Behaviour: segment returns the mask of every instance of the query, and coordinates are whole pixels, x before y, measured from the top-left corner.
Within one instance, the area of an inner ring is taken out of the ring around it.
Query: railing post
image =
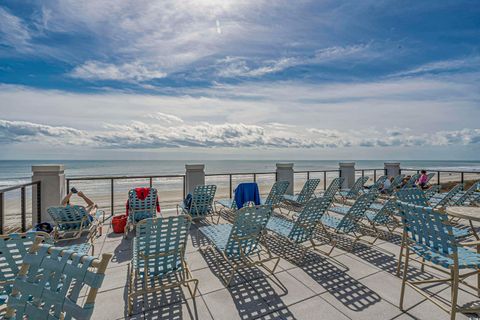
[[[253,180],[256,184],[257,180],[257,175],[255,172],[253,175]]]
[[[22,187],[21,190],[21,228],[22,232],[25,232],[27,230],[26,221],[26,192],[25,187]]]
[[[153,186],[153,178],[151,177],[149,177],[149,187],[152,188]]]
[[[377,175],[376,171],[378,170],[374,169],[374,183],[375,183],[377,179]]]
[[[437,184],[440,185],[440,180],[441,182],[440,177],[440,171],[437,171]]]
[[[47,212],[47,208],[51,206],[59,206],[66,193],[66,183],[64,171],[64,165],[58,164],[51,164],[47,165],[36,165],[32,166],[32,181],[41,181],[42,186],[40,192],[40,199],[32,191],[32,207],[37,207],[38,203],[40,206],[40,220],[37,216],[33,215],[33,221],[32,226],[40,222],[52,222],[51,218]]]
[[[5,208],[4,197],[4,193],[0,193],[0,234],[4,234],[5,218]]]
[[[186,194],[191,193],[193,192],[194,188],[198,185],[205,185],[205,165],[203,164],[186,164],[185,167],[186,171],[185,175],[186,183]]]
[[[277,163],[276,166],[276,180],[279,181],[288,181],[289,185],[287,189],[286,194],[293,195],[294,191],[294,172],[293,168],[294,164],[292,163]]]
[[[229,198],[232,199],[233,197],[233,189],[232,174],[229,174]]]
[[[37,185],[36,186],[36,195],[37,201],[36,205],[37,213],[37,221],[41,221],[41,216],[42,212],[41,210],[42,206],[41,199],[42,190],[41,181],[38,181]],[[33,218],[33,212],[34,204],[32,201],[32,220]],[[35,192],[34,191],[32,187],[32,197],[33,197]]]
[[[111,216],[115,215],[114,214],[114,179],[112,179],[114,178],[110,179],[111,183]]]
[[[390,179],[390,177],[394,177],[400,175],[401,172],[400,163],[384,163],[385,175],[387,175]]]
[[[353,185],[355,181],[355,164],[354,162],[351,162],[347,163],[339,163],[340,176],[344,178],[344,180],[342,186],[343,189],[351,188]]]
[[[463,185],[464,181],[464,172],[461,172],[461,182]]]
[[[325,170],[324,173],[323,178],[324,176],[323,183],[324,189],[322,190],[326,190],[327,188],[327,180],[326,182],[327,178],[327,173]]]

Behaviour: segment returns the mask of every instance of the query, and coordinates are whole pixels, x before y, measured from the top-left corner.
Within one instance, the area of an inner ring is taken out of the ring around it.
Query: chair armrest
[[[480,240],[474,240],[476,241],[462,242],[457,243],[457,245],[462,246],[476,246],[480,245]]]

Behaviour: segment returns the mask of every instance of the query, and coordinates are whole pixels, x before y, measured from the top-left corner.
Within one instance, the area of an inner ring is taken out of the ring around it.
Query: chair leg
[[[400,310],[404,311],[403,305],[404,301],[405,288],[407,279],[407,275],[409,258],[409,249],[407,246],[405,256],[404,270],[402,279],[401,292],[399,306]]]
[[[456,316],[457,306],[458,295],[459,277],[459,270],[457,266],[456,266],[451,270],[452,282],[452,287],[451,308],[451,312],[450,310],[451,316],[451,320],[455,320]]]
[[[400,277],[401,266],[403,254],[403,252],[405,245],[405,240],[406,240],[404,235],[402,235],[402,243],[401,241],[400,251],[398,259],[396,275],[398,277]]]

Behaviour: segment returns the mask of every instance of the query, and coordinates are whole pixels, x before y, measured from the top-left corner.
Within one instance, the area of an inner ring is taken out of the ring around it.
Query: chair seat
[[[380,203],[373,203],[370,205],[370,209],[377,210],[379,210],[383,208],[384,204]]]
[[[470,235],[470,233],[469,229],[463,229],[455,227],[452,227],[452,231],[455,238],[462,238],[466,237]]]
[[[211,243],[221,251],[225,251],[227,244],[232,228],[232,224],[219,224],[217,225],[212,225],[200,227],[199,230],[208,238]]]
[[[88,255],[89,252],[91,248],[91,244],[89,243],[80,243],[82,244],[78,244],[70,245],[65,247],[61,247],[67,250],[70,250],[83,255]]]
[[[341,221],[342,220],[335,217],[324,215],[323,215],[321,219],[322,224],[331,228],[336,229],[339,225]]]
[[[350,189],[343,189],[339,191],[340,196],[344,197],[348,197],[350,193]]]
[[[283,195],[284,200],[285,200],[289,202],[297,202],[298,196],[299,195]]]
[[[426,260],[431,262],[437,265],[440,265],[445,268],[449,268],[454,266],[454,261],[449,255],[433,251],[425,245],[420,244],[416,244],[411,247],[414,252],[418,255]],[[480,254],[478,254],[472,250],[458,246],[457,250],[458,254],[459,269],[472,268],[480,268]]]
[[[351,207],[347,206],[334,206],[330,208],[327,210],[343,215],[347,214]]]
[[[290,233],[294,226],[294,222],[293,222],[289,220],[278,217],[271,217],[268,222],[266,226],[267,229],[276,233],[282,236],[287,237],[291,234]]]
[[[234,200],[232,199],[219,199],[221,200],[217,200],[216,202],[224,207],[229,209],[233,209]]]

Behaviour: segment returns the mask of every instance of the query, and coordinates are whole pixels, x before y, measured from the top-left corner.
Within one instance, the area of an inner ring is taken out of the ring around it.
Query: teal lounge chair
[[[314,195],[316,189],[320,182],[320,179],[308,179],[305,183],[302,189],[299,194],[293,195],[284,195],[283,198],[282,208],[284,208],[290,211],[296,211],[301,210],[302,206],[306,204]]]
[[[104,214],[99,209],[96,213],[96,216],[94,217],[88,213],[85,207],[76,205],[68,205],[66,206],[49,207],[47,210],[54,223],[53,238],[55,242],[77,239],[81,237],[84,232],[88,232],[87,241],[91,243],[92,251],[92,256],[94,253],[94,240],[97,234],[99,225],[99,217]]]
[[[266,205],[274,207],[277,207],[282,201],[287,189],[288,189],[289,183],[288,181],[276,181],[272,187],[265,201],[262,201],[262,205]]]
[[[338,177],[334,179],[333,179],[328,187],[325,191],[318,194],[317,196],[320,197],[326,197],[333,198],[338,191],[339,191],[344,180],[344,178],[342,177]]]
[[[370,192],[371,190],[375,190],[379,191],[380,189],[383,185],[386,180],[387,180],[388,176],[384,175],[382,176],[381,176],[370,186],[368,188],[360,189],[359,193],[362,194]]]
[[[349,249],[352,250],[357,242],[363,237],[361,222],[365,217],[365,213],[378,195],[374,192],[373,192],[360,196],[350,208],[343,214],[338,217],[331,215],[323,215],[319,224],[325,235],[333,246],[337,245],[332,236],[334,234],[342,234],[354,237],[354,241]]]
[[[385,189],[382,189],[381,192],[382,194],[391,195],[399,188],[405,176],[404,174],[400,174],[400,175],[395,176],[389,187]]]
[[[287,239],[291,243],[298,245],[306,242],[310,242],[310,246],[305,246],[303,251],[302,260],[308,249],[312,248],[329,256],[331,252],[325,253],[317,249],[317,245],[314,240],[315,231],[321,218],[330,205],[333,199],[326,197],[312,199],[305,205],[297,217],[293,220],[289,220],[282,217],[272,216],[269,220],[266,227],[268,231],[270,231]]]
[[[397,208],[395,199],[390,199],[385,201],[378,210],[367,209],[365,216],[373,230],[376,234],[377,238],[380,236],[380,232],[378,228],[380,226],[386,227],[389,232],[394,232],[396,228],[400,227],[400,221],[397,219],[396,214]]]
[[[446,312],[450,314],[450,319],[454,320],[458,311],[465,313],[475,313],[479,311],[478,305],[462,302],[462,307],[457,307],[459,286],[460,282],[479,293],[479,287],[471,284],[464,279],[471,276],[478,276],[480,271],[480,254],[466,247],[471,246],[478,247],[478,241],[469,242],[459,242],[453,234],[452,227],[446,214],[430,207],[425,207],[399,201],[399,207],[406,237],[405,261],[402,282],[399,306],[404,311],[405,289],[407,285],[421,294]],[[422,265],[430,265],[446,276],[440,277],[436,276],[432,279],[416,281],[408,279],[408,269],[411,255],[415,255],[421,258]],[[451,304],[446,303],[444,298],[440,299],[425,291],[425,283],[429,286],[446,283],[451,285]],[[410,295],[411,299],[416,295]]]
[[[12,291],[8,298],[5,319],[84,319],[89,320],[93,313],[97,293],[102,284],[107,266],[112,254],[103,254],[100,259],[49,245],[40,243],[44,240],[38,237],[25,256],[20,270],[14,281]]]
[[[128,218],[127,223],[125,227],[125,238],[132,227],[134,228],[137,223],[145,219],[152,218],[156,216],[156,210],[158,198],[158,193],[156,188],[150,188],[149,193],[144,199],[139,199],[135,189],[129,190],[128,197]]]
[[[340,198],[344,201],[348,199],[356,199],[359,195],[361,190],[366,182],[368,181],[369,177],[365,176],[357,179],[353,185],[352,188],[348,189],[341,189],[339,192]]]
[[[439,207],[449,205],[450,203],[457,194],[463,190],[463,184],[458,184],[448,191],[449,192],[443,193],[435,194],[431,197],[428,200],[430,206],[435,207]]]
[[[136,225],[136,235],[133,241],[133,256],[129,268],[128,307],[128,313],[132,315],[134,299],[138,296],[142,296],[156,292],[160,292],[171,288],[185,286],[188,290],[193,300],[195,298],[198,282],[192,275],[185,259],[185,254],[191,222],[190,216],[186,215],[178,215],[173,217],[163,218],[161,217],[144,219]],[[138,282],[142,282],[140,286]]]
[[[186,214],[190,216],[194,222],[197,220],[203,219],[210,215],[214,213],[213,203],[217,187],[216,185],[197,185],[194,189],[191,202],[190,207],[187,207],[184,202],[177,205],[177,214]]]
[[[208,250],[217,251],[221,256],[229,265],[231,269],[228,275],[219,274],[220,278],[225,285],[229,286],[235,274],[239,269],[260,266],[272,274],[274,273],[279,261],[279,257],[274,257],[271,253],[267,246],[262,246],[260,241],[265,231],[265,228],[272,212],[271,206],[257,206],[255,207],[245,207],[237,211],[233,224],[219,224],[200,227],[199,231],[205,235],[211,245],[201,248],[201,252],[204,253]],[[266,263],[272,261],[274,262],[273,268],[269,268]]]
[[[474,194],[477,189],[478,185],[477,187],[478,182],[477,182],[473,184],[472,185],[468,190],[464,191],[460,191],[455,195],[451,198],[450,203],[453,206],[461,206],[468,205],[471,198]]]
[[[416,173],[415,175],[414,173],[403,187],[405,189],[411,188],[415,186],[416,182],[420,177],[420,173]]]

